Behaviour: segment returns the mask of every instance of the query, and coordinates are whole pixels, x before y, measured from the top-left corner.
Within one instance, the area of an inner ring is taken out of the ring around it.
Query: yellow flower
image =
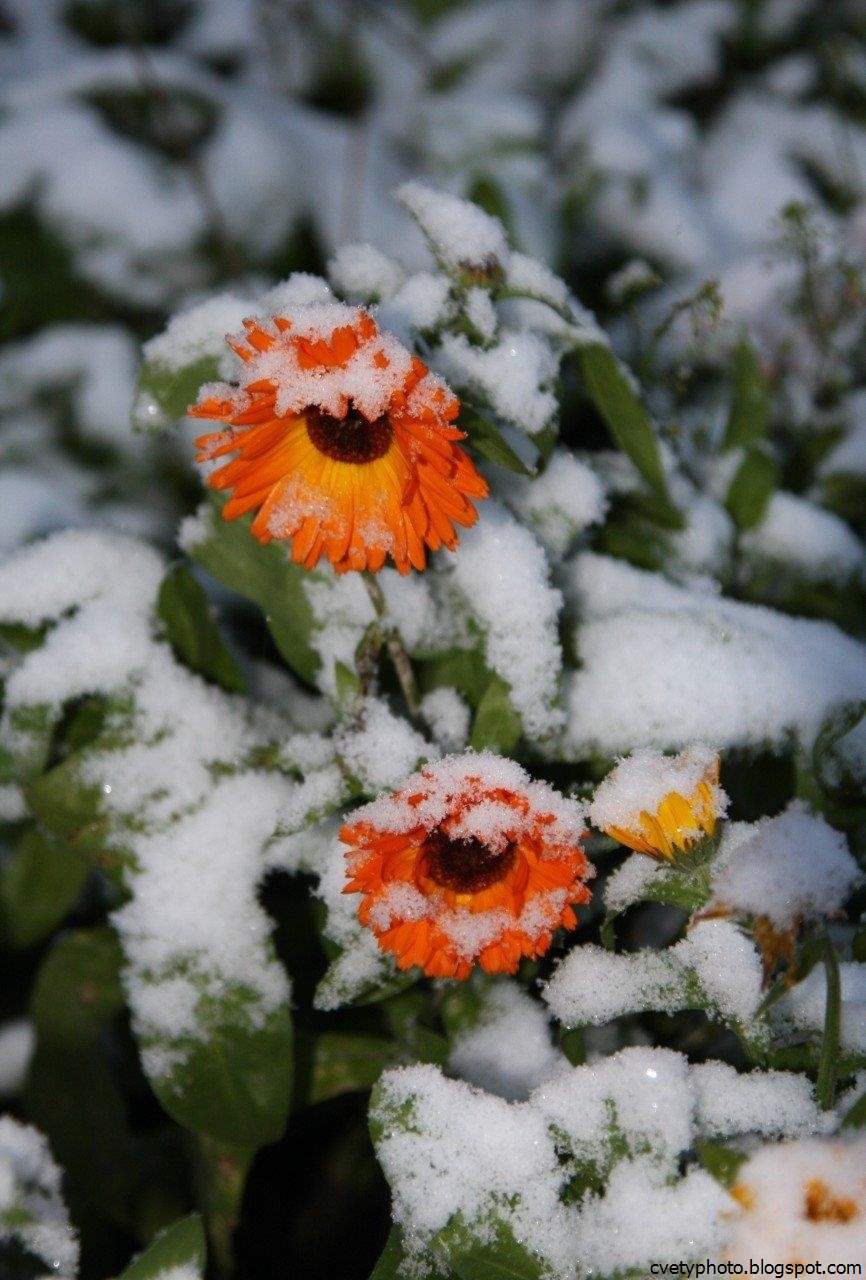
[[[686,852],[698,841],[713,834],[717,821],[727,809],[727,797],[718,784],[720,763],[719,754],[702,745],[695,745],[673,758],[645,748],[620,761],[596,791],[589,813],[593,823],[622,844],[638,852],[671,860],[680,852]]]

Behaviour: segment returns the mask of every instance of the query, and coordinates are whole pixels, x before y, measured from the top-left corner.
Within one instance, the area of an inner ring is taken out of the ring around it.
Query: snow
[[[806,500],[783,491],[776,491],[771,497],[765,516],[759,525],[740,536],[740,547],[747,555],[789,565],[806,578],[843,585],[853,578],[862,578],[866,564],[862,544],[847,524],[838,517]]]
[[[173,315],[164,331],[144,344],[143,353],[145,361],[175,372],[206,357],[216,357],[224,367],[227,376],[234,363],[231,352],[227,350],[225,339],[227,332],[234,332],[240,327],[242,319],[254,311],[255,305],[251,299],[239,297],[232,293],[221,293],[213,296]]]
[[[44,1264],[47,1272],[61,1280],[73,1280],[77,1274],[79,1250],[60,1192],[61,1172],[51,1156],[47,1141],[36,1129],[20,1123],[9,1115],[0,1118],[0,1249],[7,1241],[17,1242]]]
[[[699,1133],[713,1141],[747,1133],[759,1133],[769,1137],[795,1137],[828,1131],[837,1123],[832,1113],[821,1111],[816,1103],[812,1085],[805,1076],[782,1071],[752,1071],[740,1073],[726,1063],[711,1061],[692,1065],[689,1078],[696,1098],[696,1126]]]
[[[567,1026],[600,1025],[629,1012],[650,1008],[670,1013],[683,1008],[703,1007],[727,1021],[737,1021],[759,1035],[753,1022],[761,999],[762,973],[760,959],[753,943],[727,920],[705,920],[694,924],[681,942],[666,950],[615,954],[589,943],[572,951],[563,959],[543,989],[544,998],[556,1017]]]
[[[735,1188],[745,1210],[737,1221],[722,1258],[733,1263],[747,1264],[754,1258],[768,1258],[781,1265],[807,1259],[813,1264],[860,1262],[866,1254],[866,1139],[856,1135],[847,1140],[808,1139],[763,1148],[752,1155],[739,1171]]]
[[[471,612],[485,630],[485,662],[509,685],[511,703],[520,716],[528,736],[548,736],[562,725],[563,717],[557,703],[562,657],[557,631],[557,621],[562,599],[559,591],[550,585],[549,572],[542,549],[530,533],[499,505],[488,500],[477,524],[462,536],[459,554],[452,559],[451,573]]]
[[[800,921],[813,921],[836,914],[863,877],[847,848],[845,837],[819,816],[811,814],[801,802],[794,802],[780,815],[753,823],[735,823],[726,830],[713,866],[713,902],[717,906],[747,915],[768,917],[778,929],[791,929]]]
[[[511,1101],[525,1099],[535,1088],[567,1067],[567,1058],[552,1045],[549,1021],[543,1007],[514,984],[501,984],[492,988],[477,1022],[455,1037],[448,1060],[448,1070],[471,1084]],[[503,1045],[508,1045],[508,1053],[503,1055]]]
[[[560,561],[580,533],[603,520],[608,505],[604,487],[597,474],[585,463],[566,450],[558,447],[554,449],[546,467],[540,475],[530,478],[510,474],[507,483],[502,485],[502,499],[520,520],[532,530],[552,559]]]
[[[595,750],[609,757],[644,745],[671,749],[705,739],[722,749],[732,745],[784,744],[792,734],[809,745],[833,708],[866,696],[866,648],[828,623],[788,617],[767,608],[725,599],[700,586],[676,586],[663,577],[596,554],[582,553],[571,563],[564,590],[583,618],[575,636],[580,668],[566,679],[567,726],[564,749],[576,759]]]
[[[269,948],[271,923],[258,904],[255,891],[263,870],[262,853],[294,784],[279,775],[266,776],[244,768],[244,757],[281,721],[277,715],[256,718],[242,701],[214,689],[176,663],[167,645],[154,637],[153,609],[164,567],[156,553],[131,540],[105,534],[68,532],[31,546],[0,568],[3,617],[32,625],[54,622],[43,645],[26,655],[7,680],[3,730],[6,745],[18,746],[12,719],[16,710],[47,706],[56,718],[66,700],[97,691],[113,698],[107,726],[114,738],[106,749],[97,741],[79,764],[80,786],[97,790],[108,827],[107,841],[120,855],[132,898],[112,916],[127,956],[124,980],[148,1071],[162,1077],[183,1059],[189,1043],[204,1034],[198,1019],[199,996],[241,992],[237,1016],[257,1025],[289,996],[288,981]]]
[[[508,262],[508,247],[502,224],[470,202],[448,195],[418,182],[408,182],[397,188],[396,196],[415,218],[428,238],[435,255],[450,272],[475,269],[486,270]]]
[[[0,1025],[0,1097],[7,1097],[18,1094],[21,1090],[29,1068],[35,1044],[35,1034],[32,1022],[27,1018],[18,1018]]]
[[[368,244],[348,244],[340,247],[328,263],[328,276],[338,291],[350,301],[366,303],[389,298],[398,290],[405,277],[403,268],[374,245]]]
[[[336,751],[348,773],[359,782],[366,793],[375,794],[388,788],[396,788],[423,763],[438,753],[404,718],[395,715],[381,699],[367,697],[358,705],[357,714],[361,727],[344,728],[335,738]]]
[[[596,789],[588,812],[592,822],[601,829],[613,827],[632,829],[638,826],[643,812],[653,814],[668,795],[675,793],[690,801],[697,795],[699,784],[703,781],[710,789],[716,818],[723,816],[727,807],[727,796],[713,780],[718,760],[717,752],[703,744],[695,744],[673,758],[648,749],[642,749],[621,760]]]
[[[773,1009],[773,1014],[782,1029],[804,1030],[819,1034],[823,1031],[826,1005],[826,976],[823,964],[817,964],[805,979],[789,989]],[[842,1002],[841,1019],[841,1043],[844,1050],[856,1053],[866,1053],[866,965],[844,960],[839,964]]]
[[[502,327],[495,345],[485,348],[473,346],[463,334],[444,334],[436,351],[436,364],[448,381],[489,403],[503,420],[531,436],[539,433],[555,418],[558,403],[550,387],[558,371],[559,360],[546,340],[536,333]]]
[[[421,701],[421,714],[437,744],[448,752],[459,752],[466,746],[469,735],[471,715],[470,709],[456,690],[447,686],[441,686],[424,695]]]

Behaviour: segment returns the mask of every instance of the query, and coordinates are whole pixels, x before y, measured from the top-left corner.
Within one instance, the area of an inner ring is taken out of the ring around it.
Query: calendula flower
[[[862,1136],[837,1140],[811,1138],[765,1147],[753,1154],[740,1170],[730,1193],[741,1207],[722,1259],[740,1264],[761,1256],[788,1263],[808,1259],[815,1262],[852,1261],[866,1257],[866,1140]]]
[[[471,526],[478,516],[470,499],[486,497],[488,486],[458,443],[465,434],[452,425],[460,405],[445,384],[362,309],[333,303],[291,307],[285,314],[244,322],[245,334],[227,339],[243,362],[238,386],[222,383],[205,385],[189,415],[224,422],[226,427],[198,438],[199,462],[234,454],[233,459],[209,474],[208,485],[232,493],[222,512],[228,520],[255,510],[252,532],[263,544],[275,539],[291,539],[293,560],[311,569],[324,555],[337,570],[379,570],[389,554],[401,573],[425,568],[425,549],[454,548],[458,540],[455,525]]]
[[[356,811],[339,835],[347,848],[348,881],[344,892],[363,894],[358,919],[372,928],[382,948],[393,953],[401,970],[417,965],[431,976],[465,979],[475,963],[489,972],[514,972],[522,956],[537,957],[548,950],[556,927],[575,928],[574,905],[587,902],[591,896],[585,882],[595,874],[580,844],[584,831],[582,806],[560,796],[545,783],[533,781],[516,762],[487,753],[448,756],[411,776],[398,793],[382,797]]]
[[[589,812],[592,822],[621,843],[638,852],[669,859],[689,850],[696,841],[713,834],[717,821],[726,811],[728,798],[718,784],[720,761],[717,753],[702,745],[696,745],[673,757],[647,749],[638,750],[619,762],[596,790]]]

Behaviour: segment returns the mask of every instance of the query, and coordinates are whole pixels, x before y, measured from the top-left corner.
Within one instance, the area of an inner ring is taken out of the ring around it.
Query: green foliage
[[[192,1266],[199,1272],[203,1271],[206,1261],[206,1250],[205,1237],[201,1219],[196,1213],[177,1222],[160,1233],[148,1247],[123,1272],[117,1280],[157,1280],[166,1271],[175,1267]]]
[[[697,1145],[697,1152],[702,1165],[724,1188],[730,1188],[736,1180],[739,1170],[748,1158],[741,1153],[732,1149],[703,1139]]]
[[[157,603],[157,615],[165,625],[166,636],[179,659],[192,670],[232,692],[243,692],[245,687],[244,679],[236,663],[227,649],[211,616],[210,607],[206,593],[189,571],[179,563],[169,570],[161,586]]]
[[[185,416],[187,409],[196,399],[201,386],[217,379],[219,371],[219,355],[206,355],[178,369],[155,361],[145,363],[141,370],[133,406],[132,422],[135,428],[142,431],[159,430]]]
[[[775,460],[762,448],[756,446],[747,451],[736,471],[728,489],[725,501],[727,509],[740,530],[753,529],[763,518],[772,495],[779,483],[779,468]]]
[[[49,936],[65,917],[79,896],[87,876],[88,867],[81,855],[46,832],[31,827],[26,830],[6,861],[0,864],[0,934],[11,947],[27,947]]]
[[[145,1042],[146,1049],[164,1048],[177,1060],[164,1072],[152,1073],[151,1085],[168,1114],[192,1131],[250,1150],[277,1139],[283,1130],[290,1105],[292,1071],[292,1023],[288,1008],[281,1006],[260,1018],[249,1010],[255,1006],[251,992],[225,985],[216,995],[203,991],[196,1011],[202,1038],[173,1040],[165,1045]]]
[[[518,714],[514,711],[509,698],[509,686],[495,673],[491,678],[480,700],[472,726],[470,745],[475,750],[490,748],[504,754],[510,753],[518,743],[522,730],[522,723]]]
[[[528,476],[534,474],[507,442],[501,432],[497,430],[483,414],[463,404],[458,425],[467,433],[469,444],[479,453],[507,471]]]
[[[725,448],[749,447],[765,437],[769,426],[771,401],[768,385],[755,350],[747,340],[743,340],[736,347],[733,358],[731,406],[724,439]]]
[[[658,440],[648,416],[636,393],[631,377],[610,349],[600,342],[579,347],[578,356],[581,372],[588,394],[604,420],[616,444],[625,452],[654,493],[672,512],[672,518],[677,519],[676,509],[671,500],[664,472]]]
[[[304,680],[312,682],[318,670],[319,658],[309,642],[313,626],[313,614],[303,586],[311,572],[292,563],[281,543],[275,541],[263,547],[249,533],[250,517],[228,522],[220,517],[220,500],[215,498],[199,514],[202,536],[188,549],[191,558],[220,582],[261,607],[275,644],[291,668]]]

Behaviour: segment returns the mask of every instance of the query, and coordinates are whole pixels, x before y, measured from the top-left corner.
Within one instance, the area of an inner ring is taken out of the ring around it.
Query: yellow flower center
[[[421,847],[422,863],[431,880],[439,886],[460,894],[476,893],[488,888],[505,878],[513,867],[516,859],[516,846],[510,842],[499,852],[472,838],[459,840],[452,839],[437,829],[427,837]]]
[[[393,431],[388,415],[384,415],[371,422],[355,409],[350,410],[344,418],[336,418],[319,409],[309,407],[304,414],[307,432],[311,442],[319,452],[336,461],[355,464],[371,463],[386,454],[391,446]]]

